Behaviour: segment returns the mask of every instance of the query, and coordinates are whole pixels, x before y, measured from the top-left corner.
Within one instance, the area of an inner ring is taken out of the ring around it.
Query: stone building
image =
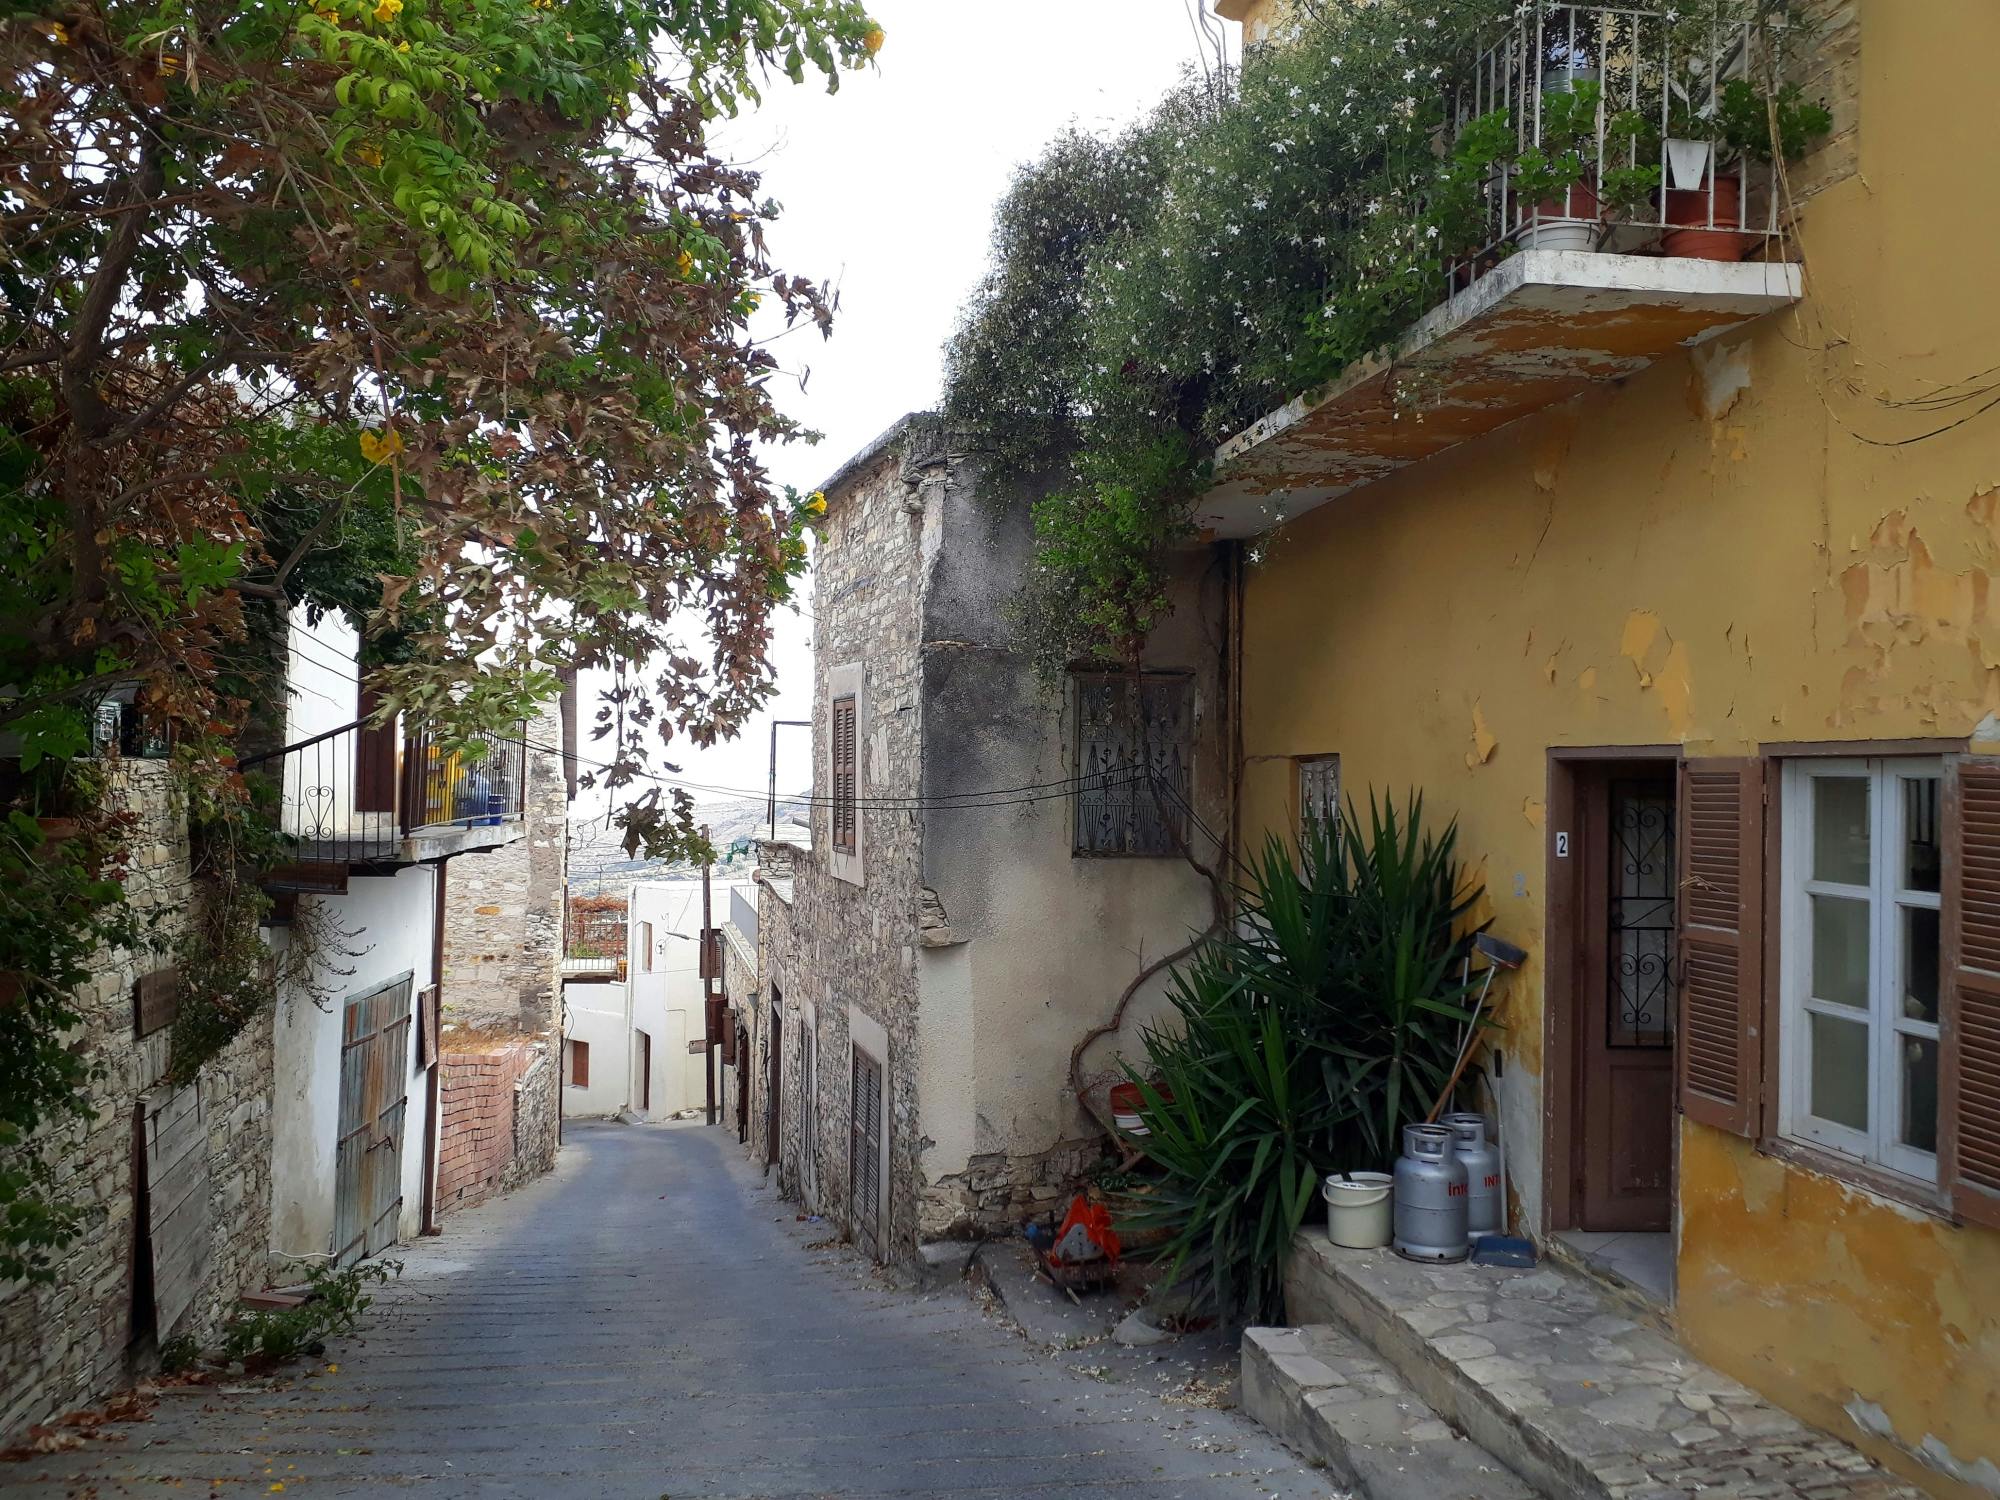
[[[65,1252],[51,1285],[0,1285],[0,1445],[29,1424],[86,1405],[154,1368],[160,1341],[174,1333],[210,1341],[240,1295],[264,1284],[271,1215],[273,1039],[271,1014],[266,1010],[182,1091],[163,1087],[173,1030],[169,1024],[140,1033],[147,1021],[134,1005],[137,984],[162,965],[159,953],[120,950],[103,954],[80,1000],[79,1042],[103,1068],[89,1089],[95,1118],[51,1140],[64,1187],[99,1216]],[[111,805],[136,816],[127,889],[133,905],[162,919],[157,941],[168,946],[183,932],[192,891],[186,824],[166,761],[135,760],[112,763]],[[142,1125],[177,1099],[195,1108],[206,1143],[195,1176],[207,1185],[181,1211],[195,1218],[191,1232],[174,1234],[175,1253],[191,1255],[193,1280],[165,1310],[136,1269],[151,1266],[149,1223],[141,1187]]]
[[[885,1261],[911,1257],[920,1241],[1005,1227],[1052,1208],[1102,1149],[1102,1090],[1160,993],[1155,977],[1083,1057],[1080,1093],[1071,1076],[1071,1051],[1108,1025],[1141,974],[1213,919],[1214,834],[1227,819],[1218,659],[1204,644],[1224,593],[1199,565],[1177,582],[1177,609],[1150,646],[1140,677],[1083,669],[1050,686],[1014,648],[1010,613],[1032,546],[1027,496],[986,493],[980,461],[934,415],[905,417],[830,479],[815,572],[814,800],[810,839],[793,848],[766,846],[760,875],[749,1136],[776,1129],[783,1184]]]

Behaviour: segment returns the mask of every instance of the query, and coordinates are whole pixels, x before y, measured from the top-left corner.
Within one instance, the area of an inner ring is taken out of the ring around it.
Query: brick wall
[[[103,954],[81,999],[78,1041],[104,1069],[90,1092],[96,1118],[51,1138],[62,1181],[100,1217],[68,1251],[51,1286],[0,1286],[0,1446],[12,1441],[27,1425],[95,1402],[156,1367],[153,1329],[134,1327],[134,1268],[145,1234],[136,1211],[135,1120],[139,1095],[156,1086],[166,1067],[171,1029],[136,1037],[132,992],[138,976],[161,965],[157,956],[120,950]],[[209,1343],[239,1296],[265,1282],[269,1242],[273,1035],[268,1009],[200,1075],[200,1087],[208,1125],[211,1191],[205,1281],[178,1331]],[[171,943],[183,929],[191,888],[185,826],[166,764],[133,760],[112,767],[112,797],[139,818],[126,890],[135,905],[165,913],[159,941]]]
[[[437,1179],[439,1216],[476,1204],[553,1166],[556,1143],[556,1068],[547,1042],[522,1039],[478,1050],[444,1052],[440,1066],[440,1153]]]

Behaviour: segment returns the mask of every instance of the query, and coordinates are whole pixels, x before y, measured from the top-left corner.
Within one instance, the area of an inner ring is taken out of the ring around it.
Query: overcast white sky
[[[785,213],[770,236],[775,260],[784,270],[838,285],[841,306],[831,341],[801,332],[772,346],[789,372],[811,369],[804,391],[794,378],[773,386],[784,409],[825,436],[820,445],[777,450],[768,459],[777,481],[810,490],[906,411],[931,408],[939,397],[940,349],[985,261],[992,208],[1017,164],[1031,158],[1068,121],[1105,131],[1130,120],[1169,86],[1197,53],[1185,0],[1074,0],[1035,8],[1003,0],[874,0],[869,7],[888,35],[874,71],[846,76],[837,96],[778,82],[757,114],[722,126],[717,145],[732,160],[757,166]],[[770,714],[733,743],[677,757],[688,780],[760,790],[766,783]],[[779,625],[777,718],[809,717],[811,682],[810,621],[789,611]],[[810,783],[809,735],[786,729],[780,738],[780,787],[794,791]]]

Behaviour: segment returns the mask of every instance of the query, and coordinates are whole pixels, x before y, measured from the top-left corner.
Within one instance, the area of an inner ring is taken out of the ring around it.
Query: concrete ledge
[[[1345,1333],[1328,1325],[1297,1328],[1251,1328],[1242,1343],[1242,1397],[1244,1410],[1306,1458],[1321,1465],[1343,1486],[1359,1489],[1370,1500],[1533,1500],[1534,1492],[1491,1454],[1458,1435],[1426,1406],[1394,1371]]]
[[[1775,1500],[1922,1500],[1922,1492],[1882,1470],[1843,1442],[1814,1431],[1728,1377],[1695,1360],[1664,1334],[1641,1323],[1597,1284],[1547,1264],[1531,1270],[1417,1265],[1386,1251],[1336,1250],[1320,1235],[1299,1236],[1285,1278],[1288,1310],[1301,1321],[1340,1323],[1390,1367],[1438,1414],[1545,1494],[1568,1500],[1659,1500],[1680,1495],[1771,1497]]]

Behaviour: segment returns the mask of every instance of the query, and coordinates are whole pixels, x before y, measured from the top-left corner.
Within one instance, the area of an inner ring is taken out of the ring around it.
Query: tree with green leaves
[[[34,825],[89,747],[96,702],[115,685],[177,731],[198,806],[229,815],[253,802],[233,755],[281,712],[284,621],[292,604],[344,610],[366,628],[379,698],[450,740],[516,721],[578,669],[609,674],[595,729],[632,845],[654,854],[685,852],[699,841],[686,803],[638,792],[653,751],[729,735],[771,692],[771,618],[803,570],[810,504],[774,488],[758,449],[802,436],[769,395],[777,361],[748,328],[760,300],[782,308],[788,327],[830,329],[830,297],[772,262],[758,177],[710,150],[711,119],[755,103],[766,78],[839,80],[883,43],[859,0],[5,0],[0,18],[0,730],[18,757],[17,826],[0,838],[0,932],[64,911],[93,939],[102,902],[73,900],[83,867],[38,847]],[[48,964],[20,937],[0,939],[0,976],[22,993],[0,1009],[0,1057],[38,1055],[61,1029],[82,948]],[[73,1071],[15,1097],[12,1069],[0,1089],[0,1147],[81,1106]]]

